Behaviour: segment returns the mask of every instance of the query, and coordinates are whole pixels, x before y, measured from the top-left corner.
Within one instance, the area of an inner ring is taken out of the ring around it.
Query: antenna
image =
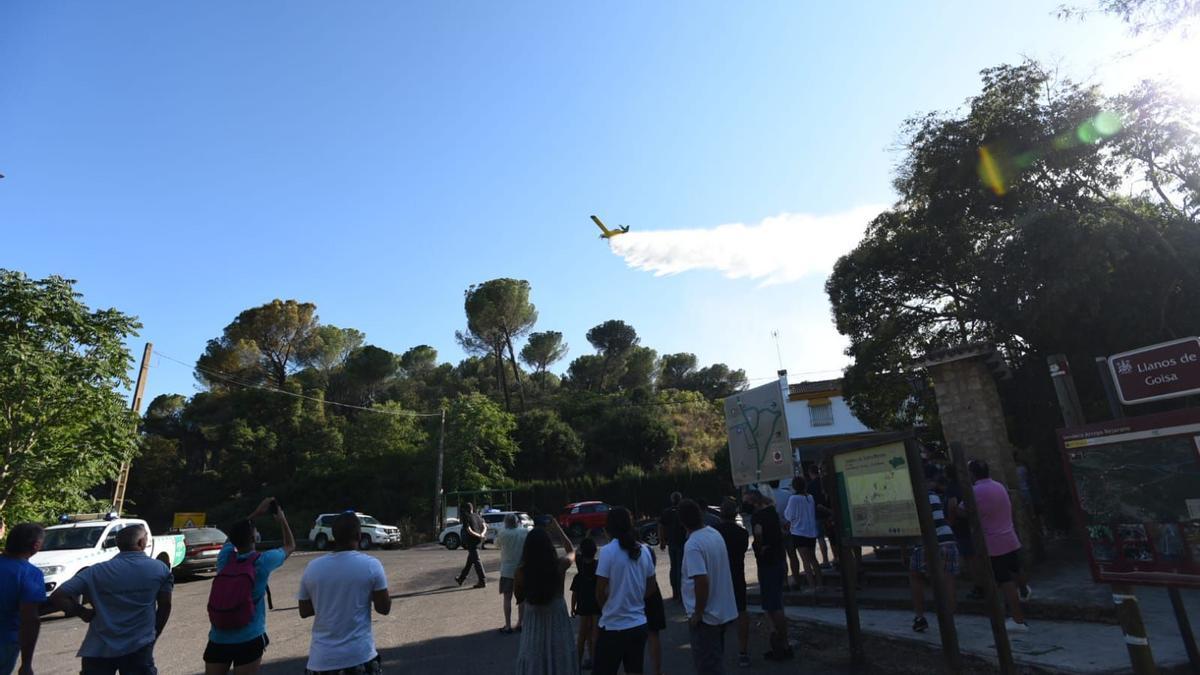
[[[777,353],[777,357],[779,364],[779,371],[784,369],[781,353],[779,338],[779,333],[778,329],[774,329],[771,331],[771,335],[775,343]]]

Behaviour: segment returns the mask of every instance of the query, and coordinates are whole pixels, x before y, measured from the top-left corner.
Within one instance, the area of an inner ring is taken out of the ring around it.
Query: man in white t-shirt
[[[705,526],[699,505],[691,500],[685,500],[678,505],[680,518],[689,535],[684,548],[683,565],[683,599],[685,611],[688,616],[691,648],[697,675],[722,675],[724,671],[724,638],[727,626],[739,617],[726,545],[720,533],[711,527]]]
[[[371,608],[383,616],[390,612],[391,601],[382,564],[377,559],[357,551],[360,534],[360,524],[356,513],[346,511],[337,517],[332,526],[335,551],[309,563],[301,580],[299,594],[299,611],[301,618],[315,616],[306,674],[311,675],[378,675],[381,671],[381,664],[374,643],[371,627]]]

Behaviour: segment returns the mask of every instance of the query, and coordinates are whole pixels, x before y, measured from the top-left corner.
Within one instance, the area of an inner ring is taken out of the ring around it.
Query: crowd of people
[[[620,506],[609,509],[605,526],[574,543],[552,517],[529,531],[511,514],[494,538],[500,550],[500,589],[504,618],[502,633],[521,633],[515,671],[520,675],[557,675],[642,673],[648,656],[651,675],[662,675],[661,632],[666,629],[666,602],[657,585],[655,549],[639,540],[630,511]],[[716,520],[703,503],[674,492],[659,522],[659,551],[667,551],[671,597],[687,617],[690,649],[697,675],[724,673],[726,633],[735,628],[739,666],[751,665],[745,565],[747,547],[753,548],[763,613],[771,626],[766,661],[794,659],[783,608],[790,561],[797,588],[803,578],[813,590],[822,583],[817,550],[831,563],[823,538],[836,536],[817,470],[772,488],[763,485],[724,500]],[[27,522],[10,528],[0,564],[0,673],[32,673],[41,612],[47,604],[89,624],[79,652],[82,674],[155,674],[153,647],[171,617],[173,578],[168,567],[146,556],[150,532],[136,523],[117,532],[117,556],[87,568],[46,597],[42,573],[28,561],[42,547],[43,529]],[[371,629],[371,611],[386,616],[392,605],[381,561],[358,550],[361,533],[357,514],[347,511],[332,522],[334,550],[309,562],[303,573],[297,597],[300,618],[314,618],[306,674],[373,675],[383,671]],[[245,518],[233,524],[219,555],[207,606],[211,627],[203,657],[205,675],[257,673],[268,644],[266,616],[269,579],[297,547],[283,510],[269,497]],[[973,460],[968,467],[992,570],[1011,611],[1009,631],[1028,631],[1019,603],[1031,594],[1020,570],[1020,550],[1007,489],[990,478],[988,464]],[[953,599],[961,560],[974,558],[961,490],[931,466],[925,475],[947,595]],[[460,587],[472,571],[478,576],[477,589],[487,585],[477,549],[486,541],[488,526],[469,503],[463,506],[462,537],[468,560],[456,580]],[[924,601],[928,556],[918,545],[910,550],[909,565],[915,615],[912,629],[925,631]],[[273,515],[283,534],[282,547],[259,552],[255,518]],[[572,566],[577,569],[567,594],[566,575]]]

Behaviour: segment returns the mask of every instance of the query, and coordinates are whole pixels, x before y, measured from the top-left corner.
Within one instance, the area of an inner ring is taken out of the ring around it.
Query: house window
[[[823,402],[810,401],[808,405],[811,425],[815,427],[822,426],[830,426],[834,423],[831,403],[827,401]]]

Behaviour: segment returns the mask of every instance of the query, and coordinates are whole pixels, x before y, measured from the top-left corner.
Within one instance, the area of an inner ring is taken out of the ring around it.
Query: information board
[[[781,385],[777,380],[767,384],[732,395],[724,400],[724,409],[729,443],[732,478],[734,485],[740,486],[763,481],[778,480],[789,480],[794,476],[792,447],[788,430]]]
[[[885,542],[889,540],[914,539],[921,537],[920,522],[914,498],[907,450],[904,440],[898,440],[847,451],[833,451],[833,460],[841,518],[842,534],[855,543]]]
[[[1058,432],[1067,472],[1087,535],[1087,545],[1094,579],[1099,582],[1200,587],[1200,408],[1117,420]]]

